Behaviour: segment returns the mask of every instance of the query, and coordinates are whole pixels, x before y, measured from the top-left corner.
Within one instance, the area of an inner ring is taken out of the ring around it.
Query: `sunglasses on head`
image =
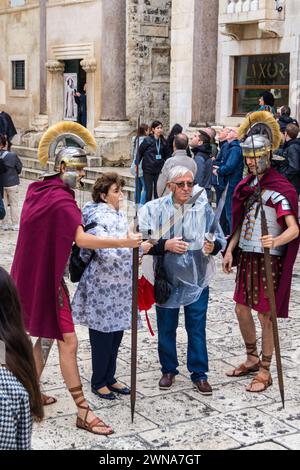
[[[179,188],[184,188],[185,186],[185,185],[189,188],[191,188],[196,184],[193,182],[172,182]]]

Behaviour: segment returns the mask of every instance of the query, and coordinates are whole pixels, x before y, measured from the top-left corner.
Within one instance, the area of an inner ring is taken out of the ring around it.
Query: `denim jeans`
[[[203,291],[199,299],[195,302],[184,307],[185,321],[185,327],[188,335],[187,358],[187,367],[191,375],[191,380],[194,382],[198,380],[207,380],[208,364],[208,359],[206,341],[206,317],[209,293],[209,289],[207,286]],[[178,360],[176,346],[176,331],[178,324],[179,308],[172,309],[156,306],[157,315],[158,337],[158,351],[162,373],[171,373],[177,375]]]

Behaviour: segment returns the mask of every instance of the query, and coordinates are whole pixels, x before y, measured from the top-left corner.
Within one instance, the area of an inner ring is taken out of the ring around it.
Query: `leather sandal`
[[[231,373],[230,372],[226,372],[226,376],[231,377],[240,377],[255,373],[259,371],[259,363],[256,365],[249,367],[245,366],[243,363],[233,369]]]
[[[258,360],[257,364],[251,365],[253,366],[248,367],[243,363],[233,369],[231,373],[230,372],[226,372],[226,376],[231,377],[240,377],[255,373],[259,371],[260,363],[260,361]],[[247,356],[251,356],[255,357],[259,359],[259,358],[259,356],[256,352],[256,342],[254,343],[245,343],[246,348]]]
[[[268,378],[265,378],[264,376],[257,374],[257,375],[251,382],[246,389],[246,391],[253,393],[259,393],[265,391],[268,387],[272,385],[272,378],[270,374]],[[258,383],[263,384],[263,388],[258,390],[252,390],[251,387]]]
[[[253,393],[259,393],[265,391],[268,387],[272,385],[272,378],[270,372],[270,367],[272,358],[272,354],[271,356],[267,356],[263,354],[262,353],[262,358],[260,362],[260,369],[264,369],[265,370],[269,373],[269,377],[267,378],[261,374],[259,373],[257,374],[248,386],[247,385],[246,391]],[[263,384],[263,388],[259,390],[251,390],[251,387],[258,383],[259,383]]]
[[[86,410],[85,415],[83,419],[77,415],[76,426],[78,428],[83,429],[94,434],[107,436],[114,433],[114,431],[98,417],[94,418],[91,422],[88,422],[87,419],[89,412],[92,411],[89,406],[82,406],[83,403],[86,402],[84,395],[82,391],[82,385],[78,386],[70,389],[69,390],[74,400],[76,405],[78,408]],[[97,432],[93,430],[96,428],[103,428],[103,432]],[[79,398],[83,398],[79,402],[77,401]]]
[[[42,393],[41,395],[42,399],[42,405],[44,406],[48,406],[53,404],[57,402],[57,399],[54,397],[46,395]]]

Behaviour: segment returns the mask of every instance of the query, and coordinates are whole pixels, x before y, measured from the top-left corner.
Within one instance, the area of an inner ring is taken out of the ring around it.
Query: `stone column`
[[[100,121],[95,131],[95,136],[99,138],[115,138],[127,135],[130,131],[129,125],[126,119],[126,17],[126,0],[102,0],[102,25],[101,60],[101,112]]]
[[[47,51],[46,50],[47,46],[46,45],[47,32],[46,23],[46,4],[47,0],[40,0],[40,114],[44,115],[47,114],[47,102],[46,97],[47,81],[46,60]]]
[[[216,93],[217,61],[218,37],[218,16],[219,0],[202,0],[200,1],[195,1],[194,30],[193,57],[193,74],[192,97],[192,118],[191,127],[204,127],[215,123]]]
[[[95,122],[94,106],[95,88],[95,83],[96,59],[94,58],[86,58],[81,61],[80,64],[83,69],[86,73],[87,95],[87,127],[91,132],[94,128]]]
[[[39,0],[39,89],[40,93],[39,106],[39,114],[35,115],[33,120],[31,124],[32,129],[37,132],[42,132],[48,127],[47,104],[47,76],[46,67],[47,45],[47,30],[46,26],[47,20],[47,4],[46,6],[47,0]]]
[[[47,91],[47,96],[49,119],[49,125],[54,124],[63,119],[64,99],[63,79],[64,67],[64,63],[60,61],[54,60],[49,60],[46,64],[47,70],[50,72],[49,77]]]

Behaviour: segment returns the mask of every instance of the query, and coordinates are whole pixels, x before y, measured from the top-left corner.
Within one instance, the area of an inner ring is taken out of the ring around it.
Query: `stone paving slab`
[[[163,450],[177,449],[178,450],[226,450],[239,448],[240,446],[239,442],[219,431],[213,431],[204,425],[202,418],[191,422],[178,424],[171,426],[162,427],[157,430],[144,432],[140,434],[143,439],[156,449]]]
[[[277,418],[277,415],[270,416],[254,408],[251,408],[228,413],[220,414],[217,416],[212,418],[204,419],[203,423],[210,426],[215,429],[226,434],[239,442],[243,445],[248,445],[263,441],[272,439],[279,435],[291,434],[295,432],[296,428],[285,424]]]
[[[263,406],[274,403],[272,399],[263,394],[256,395],[245,391],[245,386],[240,383],[232,382],[234,383],[228,383],[218,387],[214,387],[214,391],[213,396],[207,397],[203,396],[196,391],[185,392],[186,394],[205,404],[221,413],[225,413],[233,411],[242,410],[247,408],[259,406],[259,402]]]
[[[88,328],[76,326],[79,343],[78,360],[83,387],[88,399],[101,418],[113,426],[115,434],[109,437],[97,436],[75,428],[75,406],[65,387],[60,371],[57,346],[53,345],[42,379],[43,390],[59,399],[56,404],[45,408],[46,418],[41,424],[35,424],[33,432],[33,449],[144,449],[185,449],[189,450],[206,449],[238,449],[261,450],[300,449],[300,285],[300,256],[297,260],[290,305],[290,319],[278,319],[279,324],[284,374],[286,409],[282,410],[277,382],[275,361],[272,365],[273,386],[261,394],[250,394],[244,390],[250,377],[230,379],[223,373],[244,360],[245,352],[236,317],[232,297],[235,284],[235,273],[225,277],[221,270],[221,255],[216,260],[217,270],[215,279],[211,282],[207,324],[207,338],[210,368],[209,379],[213,387],[213,397],[204,397],[193,389],[186,365],[187,337],[184,326],[184,314],[180,314],[177,338],[179,364],[179,374],[172,389],[168,391],[159,391],[158,384],[161,374],[158,360],[156,314],[153,308],[148,314],[156,336],[150,337],[143,314],[144,327],[138,333],[138,362],[136,411],[134,425],[131,424],[130,397],[121,397],[112,403],[98,398],[90,390],[91,363]],[[130,359],[131,337],[130,332],[125,332],[118,360],[117,377],[123,384],[130,385]],[[3,232],[0,228],[0,265],[9,270],[13,257],[18,232]],[[21,179],[19,208],[21,208],[28,182]],[[259,336],[261,332],[257,314],[253,314]],[[68,283],[72,297],[76,289],[76,284]],[[85,195],[86,202],[90,196]]]
[[[275,442],[284,446],[288,449],[291,450],[300,450],[300,433],[296,433],[298,434],[295,434],[283,437],[278,438],[278,437],[274,439]]]
[[[166,395],[162,395],[158,397],[145,397],[137,402],[136,409],[141,416],[150,417],[151,421],[160,426],[170,425],[185,421],[218,414],[216,410],[213,410],[208,404],[201,403],[192,396],[181,391],[176,393],[171,393]]]
[[[251,446],[247,446],[239,449],[237,450],[251,450],[256,451],[267,450],[271,451],[276,450],[286,450],[288,449],[271,441],[266,441],[268,442],[257,444],[255,444]]]
[[[44,420],[43,423],[34,425],[34,435],[32,444],[34,449],[70,449],[74,448],[79,449],[88,449],[99,445],[100,450],[103,442],[111,437],[98,436],[75,427],[76,418],[75,415]],[[101,408],[97,414],[106,422],[110,422],[116,432],[117,437],[134,435],[142,431],[158,428],[154,423],[136,413],[134,424],[131,424],[131,416],[130,407],[123,404],[114,405],[109,408]]]

